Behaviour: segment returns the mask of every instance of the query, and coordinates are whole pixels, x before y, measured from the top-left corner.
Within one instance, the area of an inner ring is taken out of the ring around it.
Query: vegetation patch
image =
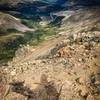
[[[12,59],[15,55],[15,51],[19,48],[20,48],[20,45],[24,45],[28,44],[34,46],[38,45],[44,41],[50,36],[54,35],[58,32],[55,30],[57,30],[56,28],[49,25],[47,27],[43,27],[40,25],[38,24],[40,23],[33,23],[32,21],[32,24],[30,26],[34,28],[35,28],[35,30],[37,31],[33,32],[28,31],[23,33],[21,32],[15,31],[17,30],[11,29],[7,30],[7,33],[3,35],[0,36],[0,47],[1,45],[0,54],[0,63],[7,62]]]

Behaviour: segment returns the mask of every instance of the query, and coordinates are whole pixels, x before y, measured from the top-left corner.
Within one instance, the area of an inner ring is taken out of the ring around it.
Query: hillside
[[[15,17],[10,15],[11,14],[8,14],[0,12],[0,29],[1,33],[0,33],[1,35],[3,31],[3,29],[6,33],[7,29],[14,29],[18,31],[24,32],[29,31],[33,31],[35,30],[30,29],[26,26],[21,23],[21,20]]]
[[[35,46],[31,46],[28,44],[25,46],[23,46],[16,51],[15,56],[12,61],[10,61],[6,64],[2,66],[1,65],[0,71],[1,69],[1,74],[0,91],[1,100],[2,100],[2,98],[9,100],[15,100],[13,99],[20,100],[100,100],[100,17],[99,19],[100,13],[99,14],[100,9],[97,7],[95,7],[90,9],[75,10],[71,10],[71,12],[61,11],[61,12],[53,13],[57,15],[55,16],[61,16],[62,18],[62,13],[64,17],[61,21],[59,28],[56,28],[58,34],[49,37],[39,45]],[[44,29],[48,29],[45,25]]]

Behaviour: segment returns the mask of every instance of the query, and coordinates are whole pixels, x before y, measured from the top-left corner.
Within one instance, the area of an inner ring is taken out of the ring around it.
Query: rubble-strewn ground
[[[16,53],[16,57],[14,58],[12,62],[10,62],[6,65],[1,67],[5,73],[3,74],[2,78],[0,77],[1,82],[0,83],[0,91],[1,99],[4,94],[4,99],[7,100],[57,100],[57,94],[59,94],[60,87],[62,86],[61,94],[60,95],[59,100],[100,100],[100,31],[98,30],[89,30],[85,31],[83,30],[74,34],[68,35],[65,30],[63,31],[67,34],[60,34],[51,39],[46,41],[39,46],[34,48],[30,46],[19,49]],[[11,89],[11,86],[8,86],[8,83],[12,83],[13,85],[13,89]],[[14,82],[18,82],[21,84],[14,84]],[[46,77],[46,76],[48,77],[48,82]],[[94,23],[94,25],[92,28],[96,25]],[[81,27],[76,27],[81,29]]]

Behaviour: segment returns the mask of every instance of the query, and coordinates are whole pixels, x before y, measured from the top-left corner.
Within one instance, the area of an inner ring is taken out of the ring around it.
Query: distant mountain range
[[[99,6],[100,4],[100,0],[1,0],[0,3],[0,10],[11,11],[15,11],[19,12],[23,14],[41,14],[39,13],[44,14],[44,13],[46,14],[57,11],[61,10],[66,9],[77,6],[88,6],[86,7],[91,6]]]
[[[53,3],[61,5],[65,3],[69,3],[70,2],[71,3],[85,5],[100,5],[100,0],[0,0],[0,4],[10,4],[15,5],[19,3],[20,3],[24,2],[22,3],[28,2],[32,3],[33,2],[45,2],[51,4],[55,4]]]
[[[52,14],[53,14],[60,11],[65,11],[69,9],[78,9],[82,7],[100,6],[100,0],[0,0],[0,11],[9,13],[10,14],[16,17],[21,18],[19,17],[23,18],[34,19],[38,19],[42,20],[40,19],[44,17],[44,16],[49,19],[50,19],[51,16],[52,18]],[[53,17],[55,17],[54,15]]]
[[[13,4],[9,2],[9,3],[6,2],[1,4],[0,6],[0,10],[2,11],[11,12],[9,13],[17,16],[18,17],[22,17],[31,18],[35,17],[40,18],[38,17],[42,15],[49,16],[51,12],[59,11],[64,9],[65,7],[62,6],[57,4],[58,3],[51,3],[50,1],[50,3],[46,1],[40,0],[34,0],[33,2],[30,0],[31,1],[24,0],[26,1],[22,0],[20,3],[20,1],[16,3]],[[15,15],[15,13],[13,14],[12,11],[17,12]]]
[[[43,6],[41,9],[45,6],[49,6],[48,5],[50,6],[49,9],[53,8],[51,7],[52,6],[50,5],[55,6],[55,10],[57,5],[58,6],[60,7],[58,8],[62,7],[77,6],[77,5],[88,6],[100,6],[100,0],[0,0],[0,9],[2,9],[6,8],[7,10],[7,7],[15,7],[15,5],[17,9],[18,8],[20,4],[20,6],[26,5],[31,7],[29,8],[39,7]]]

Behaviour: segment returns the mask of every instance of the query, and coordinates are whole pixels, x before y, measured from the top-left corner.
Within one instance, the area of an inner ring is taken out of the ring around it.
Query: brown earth
[[[53,100],[100,100],[100,31],[98,30],[89,30],[85,31],[75,32],[75,34],[71,35],[64,30],[65,34],[61,35],[61,34],[54,37],[53,38],[46,41],[39,46],[37,47],[26,46],[26,48],[22,48],[20,49],[16,52],[16,56],[13,60],[13,61],[9,62],[8,65],[4,66],[1,67],[5,73],[5,77],[7,77],[7,81],[3,83],[7,83],[8,86],[4,85],[9,88],[6,89],[6,90],[1,89],[3,88],[3,84],[1,83],[2,87],[0,90],[1,91],[3,90],[2,94],[2,96],[4,91],[6,91],[3,97],[4,99],[5,100]],[[78,28],[80,28],[81,29],[82,28],[78,26]],[[82,29],[83,31],[83,26]]]

